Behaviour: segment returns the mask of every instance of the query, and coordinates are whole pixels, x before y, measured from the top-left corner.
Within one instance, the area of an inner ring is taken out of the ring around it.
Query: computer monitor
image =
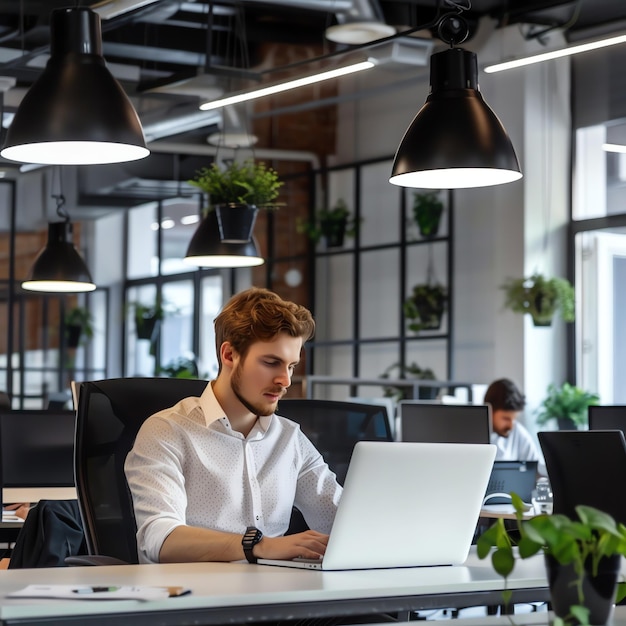
[[[400,401],[398,409],[399,417],[397,439],[401,441],[433,443],[475,443],[484,444],[490,442],[491,420],[490,405],[429,404],[410,401]]]
[[[588,407],[588,414],[589,430],[621,430],[626,433],[626,406],[610,405],[611,406],[592,405]]]
[[[74,487],[74,451],[75,413],[71,411],[17,410],[0,412],[0,445],[2,484],[4,488],[63,487]]]

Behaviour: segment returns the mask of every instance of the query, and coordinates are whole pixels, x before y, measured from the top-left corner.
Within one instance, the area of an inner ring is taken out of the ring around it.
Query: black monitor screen
[[[399,429],[402,441],[432,443],[477,443],[484,444],[490,442],[490,405],[478,405],[436,404],[402,401],[399,405]]]
[[[0,448],[2,467],[2,482],[4,487],[11,488],[40,487],[70,487],[74,485],[73,457],[75,422],[75,414],[71,411],[22,410],[21,411],[0,412]]]
[[[592,405],[588,407],[589,430],[621,430],[626,433],[626,406],[619,406],[615,405],[611,406]]]

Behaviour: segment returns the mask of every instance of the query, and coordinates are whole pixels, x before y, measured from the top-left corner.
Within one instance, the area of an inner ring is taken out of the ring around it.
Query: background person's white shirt
[[[543,475],[547,475],[544,460],[538,447],[529,431],[520,423],[516,421],[513,428],[507,437],[503,437],[494,432],[491,433],[490,441],[497,447],[495,460],[510,461],[538,461],[538,472]]]

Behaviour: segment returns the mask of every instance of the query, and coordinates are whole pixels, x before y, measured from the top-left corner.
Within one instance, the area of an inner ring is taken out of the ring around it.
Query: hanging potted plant
[[[506,605],[511,597],[511,590],[506,589],[506,580],[514,569],[517,558],[526,559],[543,552],[551,598],[552,608],[560,624],[606,624],[611,615],[614,602],[624,598],[624,586],[621,582],[617,593],[621,556],[626,556],[626,526],[619,524],[609,515],[592,507],[580,505],[576,507],[577,520],[558,514],[551,515],[543,514],[523,521],[524,504],[517,494],[511,493],[512,502],[516,512],[518,540],[514,541],[512,533],[507,529],[504,518],[500,518],[477,539],[477,556],[484,560],[490,553],[493,567],[505,580],[504,600]]]
[[[447,305],[447,291],[445,287],[438,283],[425,283],[414,286],[410,296],[406,299],[403,305],[404,316],[409,320],[409,329],[415,332],[426,330],[436,330],[440,328],[443,315]]]
[[[572,430],[587,426],[588,422],[588,407],[599,403],[599,395],[589,392],[566,382],[559,387],[553,384],[548,385],[547,395],[538,408],[536,420],[537,425],[542,426],[548,423],[552,420],[556,420],[560,430]]]
[[[87,308],[80,306],[75,306],[67,311],[64,317],[65,336],[67,347],[72,349],[77,348],[80,343],[81,339],[91,339],[94,333],[93,324],[93,318],[90,312]]]
[[[160,324],[165,315],[165,310],[163,306],[157,302],[151,305],[147,305],[140,302],[133,302],[128,305],[133,309],[133,314],[137,338],[143,340],[149,340],[153,343],[158,336],[160,329]]]
[[[296,227],[298,233],[307,235],[312,242],[318,243],[322,237],[325,239],[327,248],[338,247],[342,247],[346,236],[351,237],[355,236],[360,222],[350,212],[344,200],[340,198],[331,209],[319,209],[311,220],[298,220]]]
[[[505,306],[518,313],[530,313],[535,326],[550,326],[556,310],[560,310],[562,319],[567,322],[572,322],[575,318],[575,292],[573,287],[567,279],[557,277],[547,278],[541,274],[535,273],[529,277],[509,280],[502,287],[505,291]]]
[[[437,236],[443,211],[444,206],[437,191],[434,191],[421,193],[415,192],[413,198],[413,218],[419,229],[420,234],[425,238],[429,239]]]
[[[421,380],[437,380],[432,369],[420,367],[417,363],[413,362],[411,364],[403,366],[399,363],[394,363],[386,369],[380,377],[383,379],[395,378],[404,379],[413,378]],[[407,399],[413,399],[412,389],[410,387],[389,385],[383,387],[383,396],[392,398],[397,402]],[[418,399],[434,399],[437,397],[438,387],[420,387],[418,390]]]
[[[197,171],[196,176],[188,182],[208,194],[210,203],[208,210],[215,210],[217,218],[221,241],[228,243],[244,243],[250,241],[259,208],[271,209],[280,206],[275,201],[279,194],[279,190],[283,183],[279,181],[277,172],[263,163],[256,163],[250,159],[241,163],[232,160],[223,168],[214,163]]]

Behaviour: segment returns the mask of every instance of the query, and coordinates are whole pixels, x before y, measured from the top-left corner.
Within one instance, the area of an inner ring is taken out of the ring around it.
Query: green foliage
[[[559,309],[563,320],[567,322],[573,322],[575,318],[575,292],[573,287],[567,279],[555,277],[546,279],[542,274],[536,273],[526,278],[508,280],[501,288],[505,290],[505,306],[518,313],[529,313],[537,325],[549,325],[557,309]]]
[[[185,357],[180,357],[171,361],[164,366],[160,368],[159,372],[165,376],[173,378],[196,379],[199,377],[197,365],[193,360]]]
[[[443,203],[440,199],[438,192],[432,191],[423,193],[414,192],[413,212],[413,216],[423,237],[427,238],[436,236],[439,226],[441,216],[444,208]]]
[[[588,623],[588,610],[584,607],[583,582],[586,561],[591,564],[591,574],[596,576],[601,558],[618,554],[626,557],[626,526],[619,524],[608,514],[592,507],[580,505],[576,507],[577,519],[571,519],[563,515],[539,515],[523,522],[524,504],[518,494],[512,493],[512,500],[516,513],[519,539],[515,542],[505,525],[504,519],[500,518],[477,539],[477,554],[480,559],[484,559],[491,554],[491,561],[495,571],[505,579],[504,602],[510,600],[511,592],[506,587],[507,579],[514,569],[517,558],[523,559],[531,557],[540,552],[550,555],[562,565],[572,564],[578,577],[576,584],[579,604],[570,608],[571,613],[583,624]],[[514,546],[518,548],[516,553]]]
[[[221,169],[216,163],[198,170],[194,179],[187,181],[209,195],[211,208],[219,204],[237,203],[253,205],[267,209],[276,208],[280,205],[274,202],[279,194],[279,190],[283,183],[279,181],[277,172],[263,163],[254,163],[251,159],[240,163],[234,161],[230,162],[225,169]]]
[[[414,378],[422,380],[436,380],[436,377],[432,369],[420,367],[417,363],[414,362],[401,368],[401,363],[395,363],[391,365],[381,374],[380,378],[384,379],[395,378]],[[389,386],[385,386],[383,389],[384,396],[393,398],[396,402],[413,397],[411,392],[407,387]]]
[[[447,290],[442,284],[425,284],[427,283],[414,286],[411,294],[403,304],[403,308],[405,317],[410,320],[409,329],[416,332],[429,329],[438,328],[440,325],[442,315],[446,309],[447,301]]]
[[[569,418],[578,426],[587,425],[588,406],[598,404],[599,400],[599,396],[594,393],[588,392],[578,387],[565,382],[559,387],[553,384],[549,385],[547,391],[548,395],[544,399],[540,405],[537,413],[536,424],[543,425],[553,419],[565,418]]]
[[[297,219],[296,229],[298,233],[307,235],[316,244],[323,236],[330,240],[337,238],[343,231],[346,236],[355,237],[360,221],[352,216],[344,200],[340,198],[331,209],[322,208],[317,211],[312,220]]]
[[[81,328],[81,333],[87,338],[91,339],[94,335],[93,322],[93,317],[88,309],[80,306],[76,306],[67,311],[64,318],[64,323],[66,327],[71,326],[77,326]]]

